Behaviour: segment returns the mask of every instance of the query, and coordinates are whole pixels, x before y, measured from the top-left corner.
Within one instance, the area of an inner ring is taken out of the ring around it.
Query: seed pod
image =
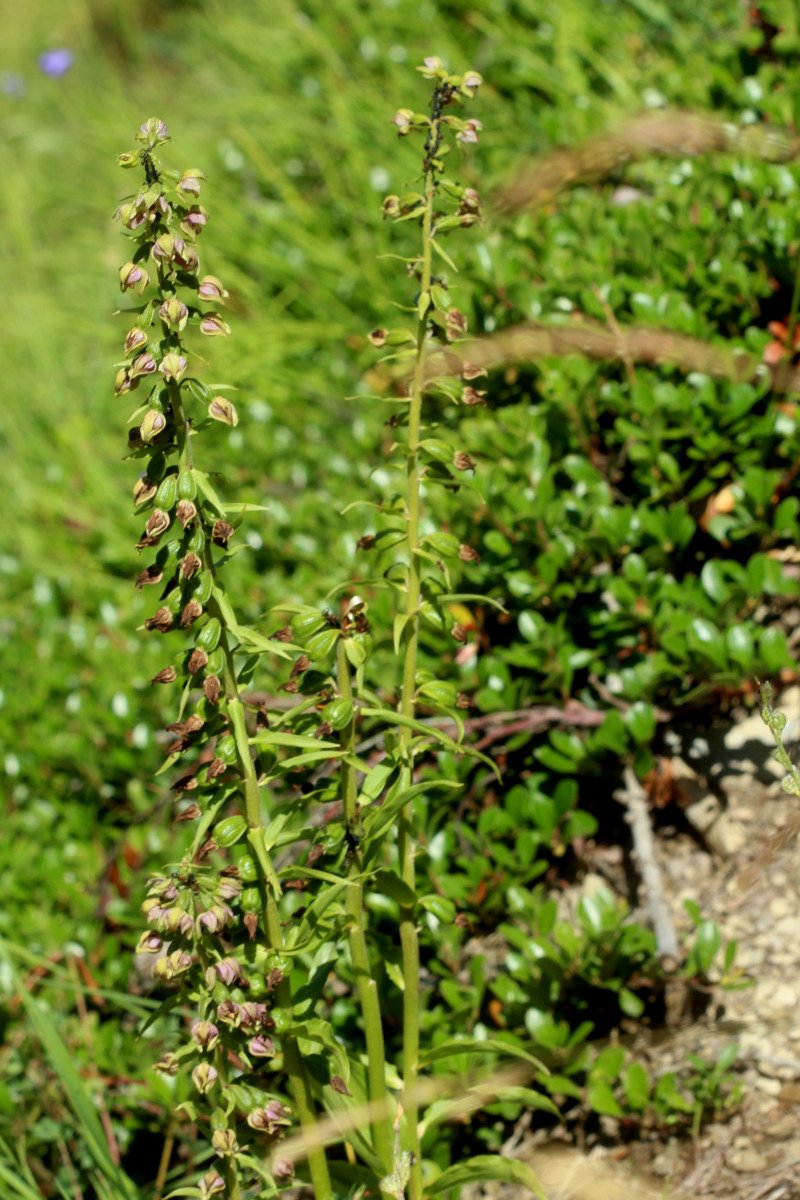
[[[323,712],[323,720],[334,730],[339,731],[346,727],[352,719],[353,713],[353,705],[350,700],[338,699],[327,705]]]
[[[221,626],[220,621],[216,618],[211,618],[207,624],[199,631],[196,641],[197,646],[209,653],[216,649],[220,639],[221,633]]]
[[[257,881],[259,877],[257,865],[255,861],[248,853],[238,859],[239,878],[245,883],[253,883]]]
[[[217,742],[216,753],[217,757],[227,764],[234,764],[237,760],[237,750],[235,738],[231,735],[226,735]]]
[[[261,909],[261,896],[258,887],[250,887],[243,890],[240,897],[240,902],[242,910],[247,913],[259,913]]]
[[[197,490],[195,478],[191,468],[183,468],[178,475],[177,492],[179,499],[184,500],[194,500],[196,495]]]
[[[201,525],[197,524],[193,529],[186,539],[185,547],[186,551],[201,555],[205,544],[205,535]]]
[[[294,638],[302,644],[305,640],[323,627],[326,620],[320,612],[314,611],[300,613],[291,620],[291,632]]]
[[[225,663],[225,659],[223,650],[219,648],[209,654],[206,668],[207,674],[220,676],[224,673]]]
[[[206,572],[201,575],[195,588],[194,597],[200,604],[206,604],[210,598],[213,586],[213,577],[211,572]]]
[[[174,473],[166,476],[159,485],[155,498],[155,503],[157,508],[168,511],[174,507],[177,495],[177,477]]]
[[[242,839],[247,829],[247,822],[244,816],[236,814],[227,817],[216,824],[213,830],[214,839],[220,847],[230,848]]]

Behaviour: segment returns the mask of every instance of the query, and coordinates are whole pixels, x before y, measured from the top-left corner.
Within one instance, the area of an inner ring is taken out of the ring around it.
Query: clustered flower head
[[[478,142],[483,123],[472,117],[463,118],[454,110],[474,98],[483,81],[478,71],[469,70],[460,75],[450,74],[439,56],[428,56],[417,70],[435,85],[429,113],[418,113],[406,108],[399,109],[391,119],[400,136],[418,135],[424,138],[423,176],[433,188],[436,200],[430,234],[433,243],[438,246],[444,236],[459,228],[468,228],[479,223],[481,218],[481,199],[475,187],[463,185],[445,174],[445,156],[450,148],[447,144],[448,134],[458,146],[465,147]],[[468,332],[466,316],[450,303],[448,287],[443,277],[438,276],[426,294],[417,297],[418,312],[426,320],[429,334],[447,344],[464,338]],[[419,189],[402,195],[390,194],[383,201],[383,217],[396,222],[414,221],[422,225],[426,206],[426,193]],[[378,328],[366,335],[373,346],[391,350],[391,358],[401,361],[415,352],[415,334],[407,329]],[[484,393],[465,386],[460,395],[461,402],[468,405],[481,403]],[[422,259],[418,257],[407,261],[407,271],[416,281],[421,278]],[[466,366],[461,374],[465,382],[476,377]]]

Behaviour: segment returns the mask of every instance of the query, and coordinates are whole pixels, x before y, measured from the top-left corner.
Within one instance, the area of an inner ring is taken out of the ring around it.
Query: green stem
[[[243,708],[235,677],[232,654],[224,631],[220,640],[225,660],[225,686],[228,699],[228,713],[236,742],[239,767],[243,776],[246,817],[249,828],[249,839],[263,872],[264,923],[270,948],[277,954],[282,953],[284,946],[277,897],[280,892],[276,874],[263,843],[259,786],[254,762],[250,753]],[[307,1133],[312,1134],[318,1123],[309,1077],[295,1038],[285,1034],[281,1038],[285,1066],[300,1126]],[[323,1144],[310,1142],[308,1161],[315,1200],[332,1200],[333,1193]],[[290,982],[286,978],[275,988],[275,996],[280,1008],[291,1011],[293,1002]]]
[[[384,1105],[387,1109],[381,1117],[375,1116],[372,1125],[373,1147],[380,1161],[383,1174],[389,1176],[394,1170],[394,1142],[387,1102],[385,1049],[379,995],[371,970],[365,928],[363,866],[361,852],[356,844],[352,859],[352,880],[347,888],[345,904],[348,921],[348,940],[365,1033],[369,1100],[376,1105]],[[341,768],[341,785],[345,825],[349,835],[354,836],[358,819],[356,772],[352,765],[342,759]],[[337,651],[337,678],[340,697],[353,704],[353,688],[344,640],[340,639]],[[355,718],[353,714],[340,735],[340,742],[346,753],[355,756]]]
[[[280,955],[283,949],[283,939],[277,900],[280,890],[278,879],[263,843],[260,794],[255,766],[250,752],[243,706],[237,684],[233,656],[221,611],[219,615],[223,627],[220,642],[224,657],[224,682],[228,716],[236,743],[238,764],[241,771],[249,838],[263,873],[262,889],[265,899],[264,922],[270,948]],[[285,1066],[300,1126],[307,1133],[312,1134],[318,1123],[309,1078],[295,1039],[284,1035],[282,1039]],[[332,1200],[333,1194],[324,1147],[315,1143],[307,1155],[315,1200]],[[188,449],[187,426],[179,385],[172,383],[169,390],[181,465],[185,465]],[[279,1006],[290,1011],[292,1007],[291,984],[284,979],[275,991]],[[204,568],[212,573],[216,585],[216,572],[210,551],[206,549],[204,556]],[[238,1198],[238,1192],[231,1194],[233,1200]]]
[[[405,616],[406,620],[402,685],[399,709],[402,716],[414,718],[421,590],[420,561],[417,553],[420,539],[420,441],[426,344],[428,323],[426,309],[419,318],[416,333],[416,351],[408,421],[406,495],[407,511],[406,544],[408,560]],[[419,1029],[421,1014],[419,943],[413,905],[402,905],[400,913],[400,933],[403,979],[403,1046],[402,1067],[408,1148],[414,1156],[409,1185],[409,1200],[421,1200],[422,1182],[418,1129],[419,1109],[415,1094],[419,1068]],[[432,270],[432,237],[435,173],[428,163],[425,172],[425,208],[422,224],[423,251],[421,264],[420,295],[424,297],[430,294]],[[402,881],[416,894],[415,851],[412,804],[401,809],[398,833],[398,846]],[[405,760],[401,775],[401,788],[410,787],[413,782],[414,764],[411,743],[413,731],[404,726],[399,734]]]

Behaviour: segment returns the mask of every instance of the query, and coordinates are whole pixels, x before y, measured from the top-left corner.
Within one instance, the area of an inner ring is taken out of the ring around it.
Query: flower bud
[[[459,451],[454,454],[453,465],[456,470],[463,471],[469,470],[474,471],[476,466],[475,462],[471,458],[467,453]]]
[[[153,246],[151,252],[151,256],[155,261],[167,264],[172,263],[176,256],[179,256],[184,244],[182,238],[177,238],[172,233],[166,232],[158,236]]]
[[[119,271],[120,286],[122,291],[135,290],[141,294],[147,287],[150,279],[149,274],[145,269],[132,262],[127,262]]]
[[[447,313],[445,319],[445,330],[448,341],[453,341],[466,335],[468,326],[466,316],[455,308],[451,308]]]
[[[274,1043],[269,1037],[262,1035],[258,1035],[249,1041],[248,1046],[249,1053],[254,1057],[272,1057],[275,1053]]]
[[[162,606],[149,618],[144,622],[144,628],[149,631],[157,631],[163,633],[167,632],[173,627],[174,621],[174,615],[167,606]]]
[[[176,507],[176,515],[182,526],[185,529],[197,518],[197,509],[194,503],[188,500],[181,500]]]
[[[203,1051],[209,1051],[213,1049],[219,1038],[219,1031],[217,1026],[212,1022],[205,1020],[199,1020],[194,1022],[191,1028],[191,1035],[196,1045]]]
[[[223,877],[220,881],[216,893],[217,897],[222,900],[231,900],[236,898],[242,893],[242,885],[238,878],[231,878]]]
[[[479,139],[478,134],[483,128],[482,122],[474,118],[470,118],[463,123],[463,127],[456,133],[456,140],[463,145],[470,144],[476,144]]]
[[[148,339],[145,331],[138,327],[133,327],[126,336],[123,347],[125,354],[131,354],[145,345]]]
[[[180,628],[186,628],[192,625],[202,614],[203,608],[196,600],[191,599],[184,607],[181,613],[179,622]]]
[[[151,685],[164,684],[168,684],[174,682],[177,678],[177,672],[174,666],[170,666],[163,669],[149,681]]]
[[[392,123],[398,128],[398,136],[407,136],[411,131],[412,127],[413,111],[409,109],[398,109],[392,119]]]
[[[153,954],[161,952],[163,945],[162,939],[155,932],[147,931],[141,935],[136,947],[136,954]]]
[[[178,950],[165,957],[160,958],[156,961],[153,971],[155,977],[168,981],[189,970],[192,964],[191,956],[186,951]]]
[[[203,650],[199,648],[193,650],[188,659],[186,666],[188,673],[192,675],[196,674],[204,668],[208,661],[208,654]]]
[[[233,911],[225,904],[214,904],[207,910],[201,913],[197,919],[197,928],[199,933],[205,931],[213,934],[221,931],[229,921],[233,919]]]
[[[473,364],[464,363],[460,376],[466,381],[470,381],[477,378],[488,376],[488,371],[484,367]]]
[[[229,294],[219,279],[212,275],[206,275],[200,281],[198,288],[198,296],[202,299],[208,301],[224,302],[228,298]]]
[[[208,1063],[202,1062],[192,1071],[192,1080],[196,1089],[201,1094],[207,1094],[217,1081],[218,1073],[216,1069]]]
[[[173,906],[168,911],[163,923],[163,928],[165,932],[186,934],[190,933],[193,927],[193,922],[190,914],[178,906]]]
[[[208,219],[206,210],[201,206],[192,206],[183,217],[180,223],[181,230],[189,236],[198,236],[202,231],[206,224]]]
[[[183,331],[187,323],[189,314],[187,306],[176,297],[171,297],[162,303],[159,309],[159,316],[169,330],[179,332]]]
[[[181,560],[180,567],[180,573],[183,579],[188,580],[194,577],[202,568],[202,562],[197,554],[190,552]]]
[[[131,391],[134,385],[127,368],[121,368],[116,374],[115,378],[114,389],[115,395],[121,395]]]
[[[141,125],[138,133],[136,136],[136,140],[144,142],[151,146],[159,145],[168,140],[170,136],[166,125],[164,121],[158,118],[151,118]]]
[[[280,1157],[272,1160],[270,1170],[275,1179],[282,1180],[291,1179],[294,1175],[294,1167],[292,1163],[288,1158]]]
[[[223,520],[219,519],[214,522],[212,529],[212,542],[217,545],[226,548],[234,533],[233,527],[228,523]]]
[[[225,1182],[222,1176],[216,1170],[208,1170],[200,1180],[198,1184],[198,1189],[200,1194],[201,1200],[209,1200],[210,1197],[217,1196],[225,1191]]]
[[[422,66],[416,68],[424,77],[429,79],[433,78],[440,72],[445,71],[443,60],[438,56],[428,56],[424,58]]]
[[[186,371],[187,361],[184,356],[176,352],[171,352],[165,355],[160,365],[159,370],[167,381],[173,381],[178,382]]]
[[[146,352],[137,356],[133,361],[129,369],[130,378],[133,379],[142,376],[155,373],[158,368],[158,364],[152,354]]]
[[[226,999],[219,1004],[217,1008],[217,1020],[227,1025],[232,1028],[238,1028],[240,1023],[241,1017],[240,1007],[234,1000]]]
[[[224,1129],[215,1131],[212,1136],[211,1143],[218,1156],[223,1157],[234,1157],[239,1153],[240,1149],[233,1130]]]
[[[288,1108],[279,1101],[273,1100],[266,1105],[251,1111],[247,1117],[247,1123],[251,1128],[273,1134],[277,1132],[281,1126],[287,1126],[291,1124]]]
[[[145,415],[139,428],[139,436],[142,442],[146,444],[150,444],[163,432],[166,427],[167,421],[165,415],[161,412],[155,409],[149,409]]]
[[[172,1052],[166,1052],[154,1065],[154,1069],[159,1072],[171,1076],[176,1076],[179,1068],[179,1061],[176,1054]]]
[[[461,89],[464,94],[471,98],[477,90],[484,82],[482,76],[477,72],[473,70],[469,70],[463,75],[461,83]]]
[[[169,527],[170,523],[170,518],[168,513],[158,509],[154,509],[150,515],[146,524],[145,529],[146,535],[150,538],[160,538]]]
[[[186,194],[196,196],[200,195],[201,185],[201,181],[205,181],[207,177],[200,169],[190,168],[183,171],[180,179],[177,185],[177,189]]]
[[[201,318],[200,325],[200,332],[207,336],[227,336],[231,332],[230,328],[218,314],[214,313],[208,313]]]
[[[238,414],[234,405],[223,397],[216,395],[209,404],[208,409],[208,414],[210,418],[219,421],[232,427],[238,425]]]
[[[133,489],[133,496],[134,504],[137,506],[147,502],[155,496],[157,489],[156,485],[150,481],[146,475],[142,475],[135,483]]]
[[[210,970],[214,974],[227,986],[230,986],[239,979],[241,974],[239,963],[234,959],[229,957],[218,960]]]

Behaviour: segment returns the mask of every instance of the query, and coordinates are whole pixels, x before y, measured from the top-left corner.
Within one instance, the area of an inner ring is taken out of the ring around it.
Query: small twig
[[[638,866],[646,909],[655,935],[659,957],[663,968],[670,973],[676,969],[680,960],[678,941],[664,889],[660,870],[656,862],[654,840],[646,794],[631,767],[627,767],[623,774],[624,786],[615,791],[614,797],[626,809],[626,821],[630,825],[633,844],[633,855]]]

